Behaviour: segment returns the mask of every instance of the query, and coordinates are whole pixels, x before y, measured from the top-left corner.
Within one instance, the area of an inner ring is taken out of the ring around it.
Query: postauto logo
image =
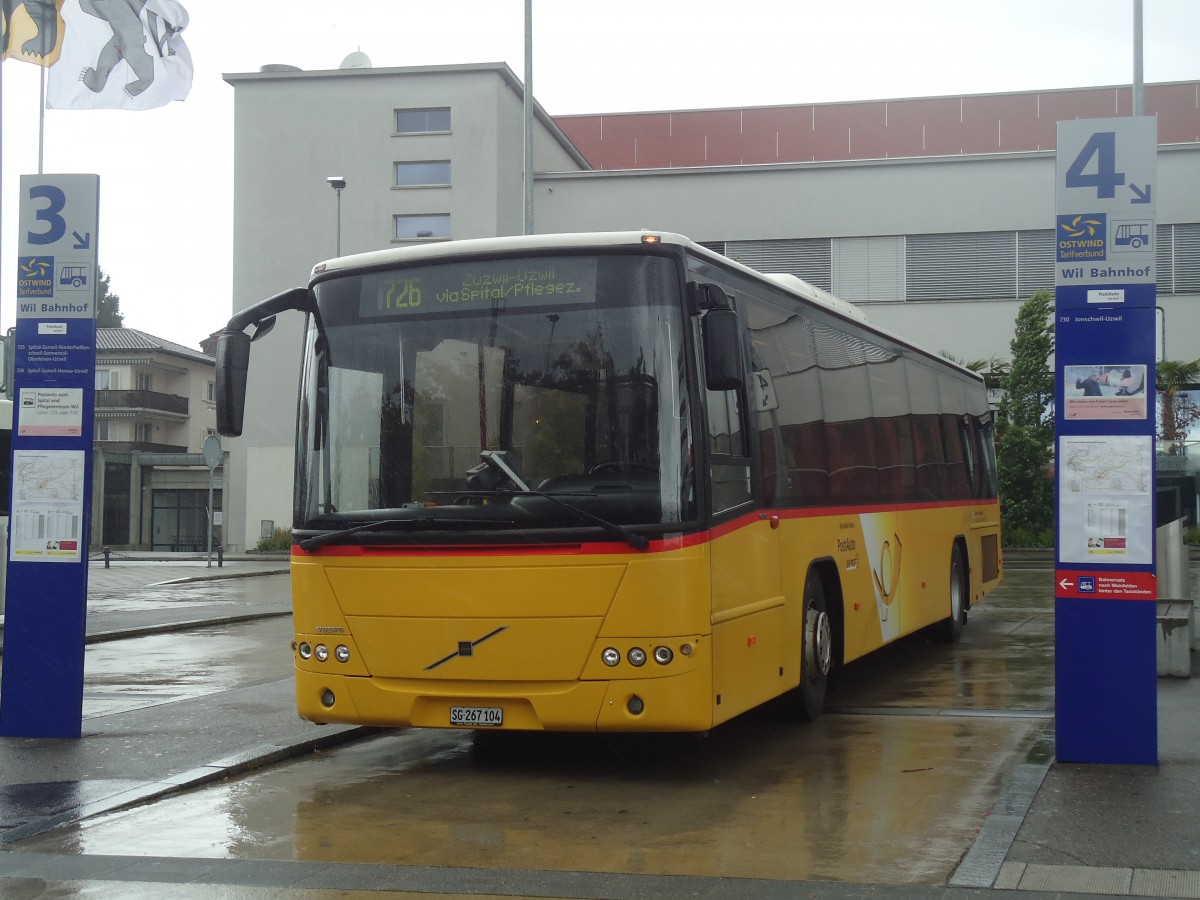
[[[1106,259],[1107,229],[1106,214],[1102,213],[1058,215],[1057,220],[1056,238],[1057,246],[1057,261],[1066,262]]]

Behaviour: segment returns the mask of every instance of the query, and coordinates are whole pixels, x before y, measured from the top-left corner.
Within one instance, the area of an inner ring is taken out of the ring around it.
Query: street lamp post
[[[326,179],[336,194],[336,256],[341,256],[341,194],[347,183],[343,176],[331,176]]]

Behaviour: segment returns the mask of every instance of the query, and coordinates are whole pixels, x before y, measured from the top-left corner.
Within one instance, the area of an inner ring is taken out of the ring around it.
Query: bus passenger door
[[[712,598],[714,723],[724,721],[785,691],[785,627],[781,578],[778,519],[773,510],[763,510],[754,482],[749,427],[743,389],[706,391],[709,507],[713,522],[709,541]]]

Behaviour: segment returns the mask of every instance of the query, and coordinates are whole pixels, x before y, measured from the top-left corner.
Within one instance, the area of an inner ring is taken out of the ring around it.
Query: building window
[[[135,375],[136,390],[143,391],[148,391],[152,390],[152,376],[150,373],[138,372]]]
[[[1016,232],[991,232],[910,235],[907,239],[905,263],[906,297],[909,301],[942,300],[1016,299],[1017,294],[1017,255]]]
[[[135,426],[135,440],[140,443],[152,443],[153,439],[154,425],[150,423],[137,423]]]
[[[110,423],[105,420],[99,420],[94,423],[94,429],[93,440],[98,441],[106,441],[110,440],[109,433],[109,429]]]
[[[209,402],[215,402],[216,398],[215,391],[215,381],[208,381],[206,385],[205,394],[205,400]]]
[[[395,187],[406,187],[449,186],[451,182],[451,164],[449,160],[431,160],[427,161],[417,161],[395,162],[394,167]]]
[[[805,239],[783,239],[707,242],[704,246],[761,272],[792,274],[823,290],[830,291],[832,287],[831,238]]]
[[[95,384],[96,390],[115,390],[119,389],[119,372],[114,370],[96,369]]]
[[[1200,293],[1200,223],[1181,224],[1159,225],[1157,229],[1157,270],[1158,292],[1163,293]]]
[[[905,244],[903,236],[838,237],[832,240],[832,293],[843,299],[854,301],[896,301],[904,299],[905,281],[904,267],[905,255]]]
[[[451,112],[449,107],[437,108],[399,109],[394,111],[395,119],[395,134],[445,133],[451,131]]]
[[[437,238],[445,239],[450,237],[450,214],[398,215],[394,216],[394,237],[398,240],[407,240]]]

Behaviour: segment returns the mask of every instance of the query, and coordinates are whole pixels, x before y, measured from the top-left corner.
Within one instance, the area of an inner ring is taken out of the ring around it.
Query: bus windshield
[[[300,405],[295,527],[302,531],[353,530],[353,541],[429,541],[431,531],[453,536],[485,530],[513,538],[563,529],[595,532],[587,539],[609,539],[628,526],[668,526],[694,517],[694,489],[689,480],[692,432],[685,377],[684,320],[677,262],[667,257],[616,255],[477,258],[335,276],[314,285],[318,311],[308,319]]]

